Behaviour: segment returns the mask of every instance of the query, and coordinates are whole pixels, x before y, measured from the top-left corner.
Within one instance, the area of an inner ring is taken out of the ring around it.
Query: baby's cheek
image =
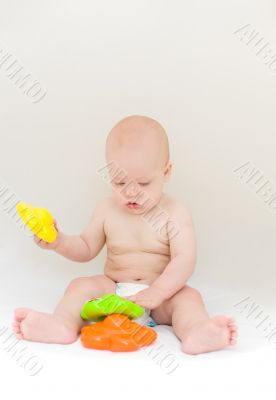
[[[120,202],[122,202],[124,198],[123,193],[120,193],[119,189],[115,190],[117,189],[115,189],[112,194],[114,199]]]
[[[156,191],[151,191],[149,194],[149,198],[152,199],[153,202],[156,203],[160,200],[161,194],[159,191],[155,190]]]

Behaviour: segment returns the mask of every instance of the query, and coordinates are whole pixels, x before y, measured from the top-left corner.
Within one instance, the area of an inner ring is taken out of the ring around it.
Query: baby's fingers
[[[48,247],[48,243],[41,239],[37,236],[35,234],[34,239],[35,243],[40,247],[42,248],[46,248]]]
[[[54,219],[54,224],[55,228],[57,231],[58,233],[59,230],[57,226],[57,221],[58,220]]]
[[[38,244],[40,241],[41,240],[38,236],[34,235],[33,238],[35,243]]]

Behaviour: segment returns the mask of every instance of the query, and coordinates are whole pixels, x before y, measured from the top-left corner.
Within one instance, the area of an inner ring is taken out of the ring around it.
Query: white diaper
[[[118,282],[116,285],[115,293],[120,296],[124,297],[125,296],[130,296],[135,294],[144,289],[148,288],[150,286],[147,284],[138,283],[130,282]],[[150,312],[152,311],[146,308],[144,308],[144,314],[140,317],[134,320],[136,322],[142,325],[146,325],[152,327],[157,325],[157,324],[150,316]]]

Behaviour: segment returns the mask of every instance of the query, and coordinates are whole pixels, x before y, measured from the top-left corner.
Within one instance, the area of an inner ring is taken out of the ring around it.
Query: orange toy
[[[108,316],[102,321],[90,325],[84,326],[81,330],[81,336],[80,338],[83,345],[88,348],[104,350],[110,350],[115,352],[126,351],[133,351],[150,344],[154,342],[158,334],[152,329],[129,320],[127,316],[122,314],[113,314]]]

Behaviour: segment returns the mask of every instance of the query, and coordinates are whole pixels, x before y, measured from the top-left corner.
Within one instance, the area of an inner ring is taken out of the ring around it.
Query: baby
[[[97,204],[88,225],[80,235],[70,236],[59,231],[58,236],[54,243],[49,244],[35,236],[34,240],[42,249],[50,249],[73,261],[86,262],[95,258],[106,243],[107,247],[107,257],[103,274],[73,279],[66,289],[62,298],[51,315],[26,308],[16,308],[13,328],[17,338],[39,342],[68,344],[77,340],[81,328],[88,323],[79,316],[84,303],[90,299],[110,293],[116,293],[137,303],[150,312],[150,316],[156,324],[172,325],[174,332],[180,340],[182,352],[193,355],[222,349],[236,343],[237,329],[234,319],[223,315],[211,317],[207,313],[200,293],[186,283],[194,271],[196,260],[196,243],[195,232],[191,215],[183,204],[163,192],[163,186],[170,178],[172,166],[170,159],[168,138],[164,129],[157,121],[148,117],[134,115],[119,121],[108,135],[106,143],[106,169],[112,188],[112,195]]]

